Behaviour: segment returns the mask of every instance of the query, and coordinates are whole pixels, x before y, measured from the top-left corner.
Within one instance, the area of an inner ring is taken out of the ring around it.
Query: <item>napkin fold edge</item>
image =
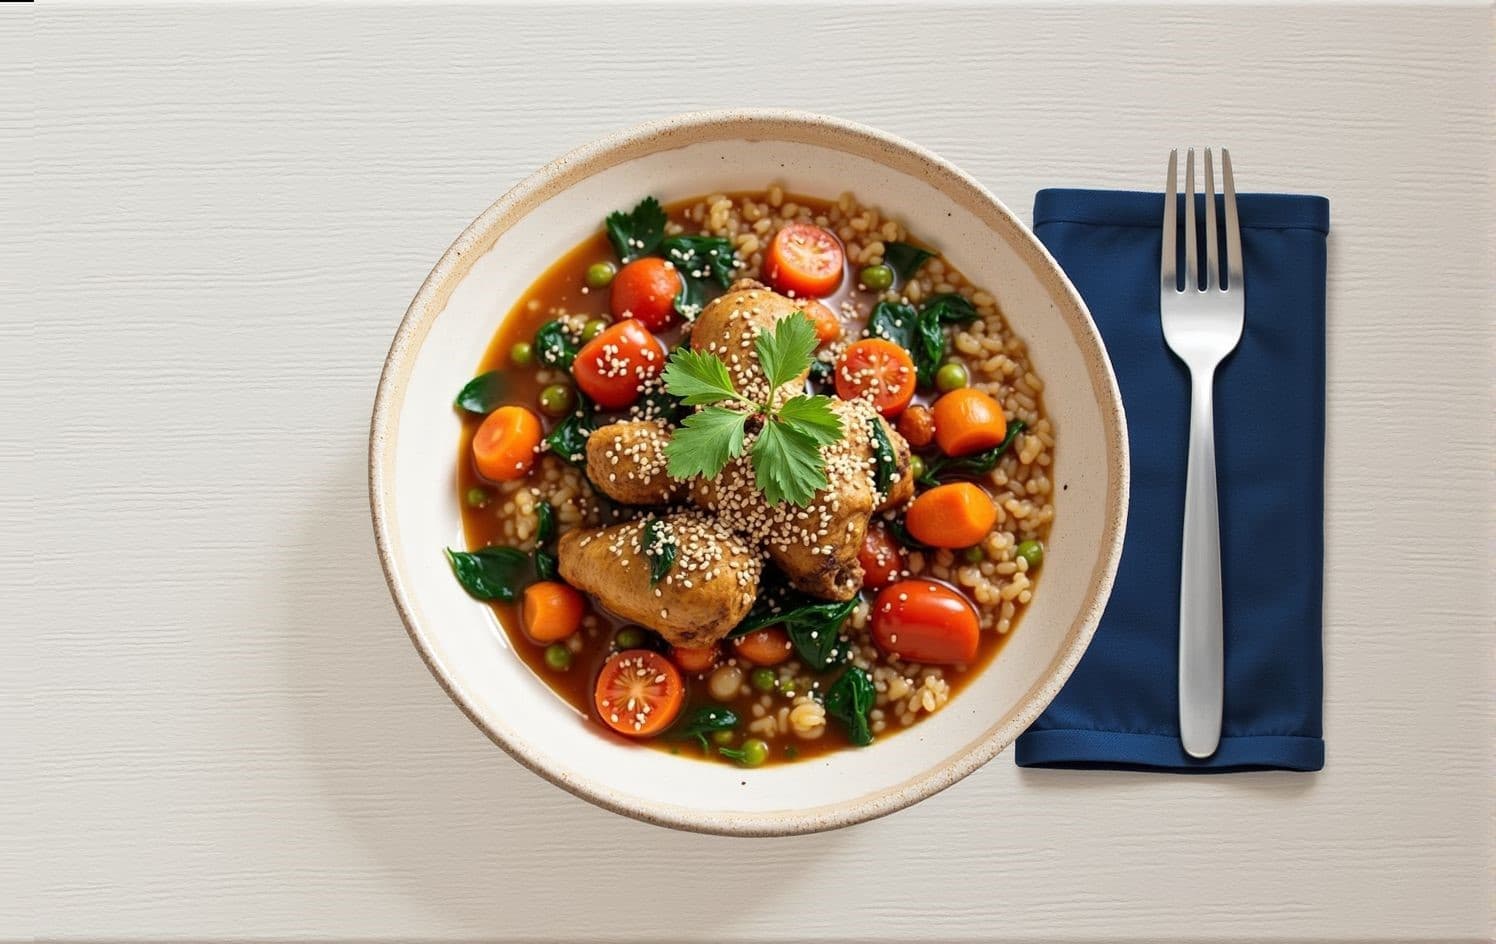
[[[1045,188],[1036,193],[1032,226],[1058,222],[1114,226],[1143,226],[1156,229],[1161,227],[1162,195],[1158,193],[1082,188]],[[1324,196],[1277,193],[1238,193],[1239,218],[1243,227],[1258,229],[1306,229],[1329,234],[1329,200]],[[1085,206],[1076,206],[1075,197],[1084,194]],[[1196,201],[1203,203],[1203,194]]]
[[[1216,752],[1209,758],[1199,760],[1186,754],[1177,736],[1094,730],[1062,729],[1030,729],[1018,738],[1014,747],[1017,766],[1071,769],[1119,769],[1190,774],[1274,770],[1309,772],[1321,770],[1324,765],[1324,742],[1322,738],[1286,735],[1222,737]]]

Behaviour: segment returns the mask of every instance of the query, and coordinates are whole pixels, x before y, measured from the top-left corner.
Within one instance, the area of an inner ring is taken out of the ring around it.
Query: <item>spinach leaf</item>
[[[979,315],[971,302],[959,293],[946,293],[934,296],[925,303],[923,313],[943,324],[966,324],[976,319]]]
[[[828,691],[825,700],[826,712],[846,724],[849,736],[853,743],[863,747],[869,744],[874,739],[867,719],[875,701],[875,690],[870,675],[863,669],[853,666],[840,676]]]
[[[709,706],[697,709],[676,722],[669,731],[668,737],[675,739],[683,739],[696,738],[704,750],[710,750],[707,735],[715,731],[733,729],[739,722],[738,716],[730,708]]]
[[[557,579],[558,571],[558,559],[554,553],[544,550],[535,550],[534,555],[534,566],[537,578],[543,581],[549,581]]]
[[[919,316],[913,306],[899,302],[881,301],[873,308],[866,325],[865,336],[882,338],[899,345],[912,353],[914,349],[914,336]]]
[[[850,654],[850,647],[844,644],[840,632],[845,621],[859,602],[857,598],[841,602],[816,600],[779,583],[762,591],[746,618],[728,634],[730,638],[772,625],[782,625],[800,658],[816,671],[824,671],[845,660]]]
[[[902,546],[912,549],[927,549],[928,546],[914,538],[909,532],[903,517],[896,517],[885,520],[885,525],[890,533]]]
[[[894,241],[885,242],[884,261],[897,275],[900,281],[904,281],[914,276],[922,265],[936,254],[908,243]]]
[[[549,501],[542,500],[536,503],[534,509],[537,522],[536,535],[537,546],[546,545],[555,535],[555,517],[553,508]]]
[[[694,321],[706,304],[706,283],[702,280],[680,273],[681,288],[673,300],[673,308],[687,322]]]
[[[834,383],[834,369],[835,365],[831,362],[816,358],[811,361],[809,372],[809,381],[819,387],[825,388]]]
[[[933,385],[935,376],[944,357],[947,347],[947,340],[944,329],[935,312],[926,307],[918,316],[915,331],[915,345],[912,352],[916,368],[918,386],[927,388]]]
[[[722,237],[692,236],[681,235],[665,238],[660,245],[661,252],[683,278],[691,278],[699,280],[713,279],[722,288],[728,287],[737,268],[738,262],[730,240]]]
[[[657,419],[676,426],[693,411],[683,403],[681,399],[670,394],[663,389],[653,388],[642,394],[636,406],[637,416],[646,419]]]
[[[538,329],[534,338],[535,357],[544,366],[561,370],[569,370],[578,352],[578,347],[560,320],[553,320],[545,323]]]
[[[920,484],[931,486],[938,484],[941,476],[973,476],[992,471],[1000,457],[1027,426],[1022,420],[1014,419],[1008,422],[1005,437],[1001,443],[985,451],[971,455],[957,458],[939,457],[926,461],[925,470],[917,480]]]
[[[596,418],[592,402],[578,392],[578,406],[544,438],[553,453],[570,464],[585,469],[587,436],[596,428]]]
[[[472,552],[463,552],[446,549],[445,553],[456,577],[467,592],[475,598],[488,601],[513,602],[526,585],[531,582],[533,571],[530,556],[517,549],[509,547],[488,547]]]
[[[656,198],[650,196],[645,198],[629,212],[617,211],[607,216],[605,222],[608,237],[620,259],[626,263],[640,257],[652,254],[659,246],[664,233],[666,214]]]
[[[508,385],[505,372],[496,370],[477,376],[464,386],[454,401],[456,407],[475,414],[485,415],[493,410],[503,402],[508,392]]]
[[[664,529],[663,523],[658,518],[651,518],[644,526],[641,543],[650,567],[650,585],[654,586],[667,575],[676,562],[678,550],[674,537]]]
[[[884,423],[878,417],[873,417],[868,420],[869,432],[875,466],[874,473],[874,485],[878,494],[886,496],[896,479],[897,471],[897,459],[895,450],[887,434]]]

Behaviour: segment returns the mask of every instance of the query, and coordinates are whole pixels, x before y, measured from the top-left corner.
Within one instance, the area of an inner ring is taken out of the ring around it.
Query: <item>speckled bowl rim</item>
[[[392,597],[413,643],[440,685],[475,725],[526,768],[579,797],[611,811],[654,824],[703,833],[752,836],[796,835],[844,827],[887,815],[948,788],[999,754],[1037,717],[1059,691],[1089,644],[1110,592],[1121,552],[1128,501],[1129,466],[1126,425],[1119,390],[1101,339],[1081,298],[1048,252],[1008,209],[978,182],[933,153],[900,138],[862,125],[813,113],[778,109],[738,109],[694,112],[640,124],[578,148],[548,164],[512,188],[469,225],[443,255],[414,297],[395,335],[382,370],[372,416],[369,449],[369,491],[377,551]],[[500,235],[551,196],[609,167],[647,154],[722,139],[781,140],[838,149],[928,180],[1008,240],[1050,293],[1086,361],[1093,389],[1099,391],[1107,458],[1107,516],[1084,604],[1067,631],[1064,643],[1042,679],[1029,689],[1015,710],[941,762],[890,788],[840,803],[795,810],[707,812],[654,801],[563,770],[553,770],[534,757],[523,739],[507,737],[487,726],[460,685],[447,674],[421,627],[424,619],[419,603],[409,592],[393,549],[399,545],[392,483],[399,418],[410,374],[430,327],[476,259],[492,247]]]

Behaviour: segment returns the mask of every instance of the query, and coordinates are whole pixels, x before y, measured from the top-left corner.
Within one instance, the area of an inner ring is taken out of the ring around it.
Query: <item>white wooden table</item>
[[[0,418],[4,692],[0,937],[604,940],[1475,939],[1493,934],[1492,21],[1490,7],[1195,8],[842,6],[427,8],[77,8],[0,6]],[[1041,185],[1159,186],[1167,147],[1208,142],[1231,146],[1243,189],[1319,191],[1332,197],[1326,591],[1328,767],[1319,775],[1174,776],[1015,770],[1009,755],[920,806],[861,828],[785,841],[737,841],[665,831],[602,812],[533,777],[486,740],[442,695],[403,634],[374,557],[365,496],[365,430],[378,369],[397,320],[431,264],[468,219],[541,162],[612,128],[697,107],[790,104],[872,123],[941,151],[1026,215]],[[629,881],[634,861],[656,864],[651,883]]]

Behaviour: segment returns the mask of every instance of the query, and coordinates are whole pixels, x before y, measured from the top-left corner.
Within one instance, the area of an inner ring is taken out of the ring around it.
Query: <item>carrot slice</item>
[[[1006,438],[1006,420],[1001,405],[988,394],[973,388],[962,388],[945,394],[934,403],[933,411],[935,440],[943,452],[952,457],[973,454],[1000,444]]]
[[[735,639],[734,643],[737,654],[747,661],[760,666],[776,666],[788,660],[792,653],[791,644],[786,631],[776,625],[751,632]]]
[[[802,306],[802,310],[812,320],[820,346],[836,340],[841,336],[843,330],[840,318],[826,305],[819,300],[807,300]]]
[[[503,482],[522,478],[528,474],[533,465],[541,436],[541,423],[534,413],[523,407],[510,405],[499,408],[486,417],[473,437],[472,446],[475,467],[480,475],[491,481]]]
[[[716,665],[718,658],[718,651],[716,645],[700,647],[671,647],[671,657],[683,671],[694,674],[702,673],[711,669]]]
[[[570,636],[580,628],[585,610],[585,601],[582,594],[567,584],[557,581],[542,581],[530,585],[523,593],[521,608],[522,619],[526,636],[538,643],[552,643]]]
[[[971,482],[957,482],[933,488],[919,495],[907,511],[905,523],[910,534],[920,542],[934,547],[963,548],[978,544],[992,529],[996,521],[996,509],[987,492]]]

